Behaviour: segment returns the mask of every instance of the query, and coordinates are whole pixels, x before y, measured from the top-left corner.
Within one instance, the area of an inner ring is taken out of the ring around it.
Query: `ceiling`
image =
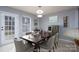
[[[65,10],[71,9],[72,8],[76,8],[76,6],[44,6],[40,7],[36,6],[9,6],[9,7],[20,10],[31,13],[32,14],[37,15],[36,11],[40,9],[44,11],[43,15],[54,13],[59,12]]]

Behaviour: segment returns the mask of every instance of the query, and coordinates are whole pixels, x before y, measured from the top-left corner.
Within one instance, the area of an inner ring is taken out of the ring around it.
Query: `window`
[[[52,16],[50,17],[49,18],[49,25],[57,25],[58,23],[58,21],[57,16]]]
[[[31,30],[31,19],[28,17],[24,16],[23,18],[22,16],[22,32],[25,33],[32,31]]]
[[[15,23],[14,25],[15,18],[14,20],[15,17],[9,16],[5,16],[5,33],[6,37],[8,35],[13,35],[14,33],[15,28],[14,30]]]

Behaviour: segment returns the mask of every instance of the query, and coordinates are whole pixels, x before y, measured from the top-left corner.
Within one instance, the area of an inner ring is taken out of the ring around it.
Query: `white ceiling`
[[[32,14],[37,15],[36,12],[36,11],[40,9],[44,11],[43,15],[53,13],[59,12],[65,10],[71,9],[72,8],[76,8],[76,6],[43,6],[40,8],[37,6],[11,6],[9,7],[13,8],[27,12],[28,12]]]

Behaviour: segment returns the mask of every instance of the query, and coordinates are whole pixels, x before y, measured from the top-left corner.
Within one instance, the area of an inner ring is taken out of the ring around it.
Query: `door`
[[[13,42],[13,40],[15,37],[15,29],[16,25],[15,27],[15,22],[17,19],[17,15],[16,14],[8,13],[1,13],[1,44],[6,44],[12,42]]]

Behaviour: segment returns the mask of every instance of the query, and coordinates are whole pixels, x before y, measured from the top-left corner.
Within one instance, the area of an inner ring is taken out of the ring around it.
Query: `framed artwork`
[[[68,16],[64,16],[66,17],[63,17],[63,20],[64,26],[62,27],[66,27],[64,28],[68,27]]]

